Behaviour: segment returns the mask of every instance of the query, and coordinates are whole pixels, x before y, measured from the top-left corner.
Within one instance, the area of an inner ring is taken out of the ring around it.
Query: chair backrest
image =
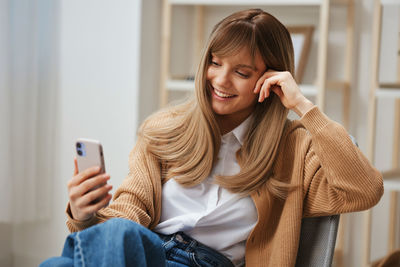
[[[296,267],[305,267],[303,266],[312,267],[330,267],[332,263],[334,252],[340,215],[332,215],[332,216],[308,218],[303,218],[302,221],[300,241],[296,263]]]

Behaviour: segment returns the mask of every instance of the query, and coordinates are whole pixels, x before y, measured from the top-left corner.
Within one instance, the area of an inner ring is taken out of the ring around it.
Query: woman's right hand
[[[107,206],[110,201],[112,196],[108,193],[112,189],[112,185],[108,185],[107,182],[111,177],[107,174],[100,174],[100,167],[95,167],[89,168],[79,173],[78,171],[77,161],[75,157],[74,162],[75,168],[74,175],[67,185],[72,218],[81,221],[88,220],[93,217],[95,212],[104,207]]]

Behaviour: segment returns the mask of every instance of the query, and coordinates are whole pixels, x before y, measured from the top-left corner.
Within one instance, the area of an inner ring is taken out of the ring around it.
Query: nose
[[[229,76],[229,71],[223,68],[221,68],[216,74],[214,80],[215,83],[218,87],[223,88],[229,88],[231,84],[230,75]]]

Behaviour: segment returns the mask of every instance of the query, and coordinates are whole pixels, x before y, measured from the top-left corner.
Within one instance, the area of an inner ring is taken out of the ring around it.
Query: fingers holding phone
[[[76,146],[77,157],[74,161],[75,165],[74,175],[68,183],[68,189],[71,211],[73,218],[77,220],[87,220],[91,218],[96,211],[108,205],[112,195],[108,193],[112,188],[112,186],[107,184],[107,182],[111,177],[105,173],[104,158],[101,144],[97,140],[83,139],[78,139]]]

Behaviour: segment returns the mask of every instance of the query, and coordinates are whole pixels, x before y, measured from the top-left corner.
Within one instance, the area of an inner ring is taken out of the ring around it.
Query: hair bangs
[[[223,29],[217,32],[219,33],[214,37],[209,50],[211,57],[211,53],[219,57],[224,57],[236,55],[240,50],[248,48],[253,61],[257,52],[256,37],[254,26],[251,22],[237,20],[232,22],[228,25],[218,25]],[[222,27],[225,26],[225,28]]]

